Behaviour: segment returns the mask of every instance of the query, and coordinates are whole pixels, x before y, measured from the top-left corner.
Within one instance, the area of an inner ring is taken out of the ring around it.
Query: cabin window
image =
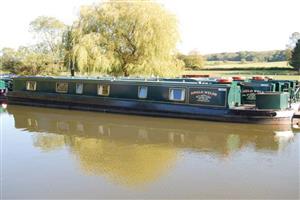
[[[138,89],[138,97],[143,99],[147,98],[148,87],[146,86],[140,86]]]
[[[170,89],[169,92],[169,99],[173,101],[184,101],[185,99],[185,89],[179,88],[173,88],[175,89]]]
[[[108,85],[98,85],[98,87],[97,94],[100,95],[104,96],[108,96],[110,91],[110,86]]]
[[[61,93],[67,93],[68,91],[68,83],[62,82],[58,82],[60,83],[56,83],[56,92]]]
[[[26,84],[26,90],[33,91],[37,90],[36,89],[36,81],[27,81]]]
[[[76,94],[82,94],[83,92],[83,83],[76,83]]]

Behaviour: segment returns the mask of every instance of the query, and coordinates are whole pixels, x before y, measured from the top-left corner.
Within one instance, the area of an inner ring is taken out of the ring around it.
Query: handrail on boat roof
[[[169,78],[149,77],[115,77],[111,76],[93,77],[82,77],[76,76],[78,77],[62,76],[18,76],[17,78],[35,78],[54,79],[61,79],[80,80],[102,80],[121,81],[137,81],[154,82],[152,81],[159,82],[171,82],[182,83],[180,82],[186,83],[190,83],[195,82],[193,83],[198,83],[198,80],[194,79],[184,78]]]

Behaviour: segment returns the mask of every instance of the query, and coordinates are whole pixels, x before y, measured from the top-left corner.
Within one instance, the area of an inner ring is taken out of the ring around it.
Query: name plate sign
[[[267,91],[271,91],[271,85],[264,85],[262,84],[258,86],[243,86],[242,89],[242,103],[255,104],[256,98],[256,94],[258,93],[262,93]]]
[[[192,104],[196,104],[206,106],[211,106],[224,107],[226,106],[227,90],[226,88],[190,88],[189,91],[189,103]]]

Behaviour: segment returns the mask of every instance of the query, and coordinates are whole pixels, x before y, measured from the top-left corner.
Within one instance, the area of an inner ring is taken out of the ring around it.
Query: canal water
[[[61,198],[179,198],[183,199],[192,198],[202,199],[213,198],[276,198],[280,199],[299,198],[299,159],[300,131],[294,130],[290,126],[282,127],[274,126],[208,122],[202,121],[132,116],[91,112],[87,112],[10,105],[1,111],[1,199],[14,198]]]

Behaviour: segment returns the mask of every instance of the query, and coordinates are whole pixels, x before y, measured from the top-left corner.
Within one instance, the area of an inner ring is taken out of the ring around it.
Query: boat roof
[[[171,78],[149,77],[124,77],[102,76],[95,77],[77,76],[22,76],[14,76],[7,80],[14,79],[33,80],[31,79],[38,80],[42,80],[65,81],[77,81],[81,82],[88,81],[95,82],[99,81],[114,82],[126,82],[138,84],[141,83],[145,84],[148,83],[153,83],[161,85],[165,84],[180,85],[193,85],[197,84],[202,85],[211,85],[211,84],[225,87],[234,84],[238,83],[234,81],[231,83],[221,83],[218,81],[221,77],[208,77],[186,78]],[[280,82],[295,82],[296,85],[300,82],[291,80],[277,80],[259,81],[255,81],[248,79],[238,84],[261,84],[263,83],[268,84]]]
[[[48,80],[52,80],[71,81],[69,80],[76,81],[84,81],[88,80],[93,81],[114,81],[135,82],[150,82],[171,83],[176,83],[181,84],[179,83],[190,84],[203,84],[212,82],[216,83],[217,79],[218,78],[169,78],[149,77],[112,77],[108,76],[94,77],[83,77],[77,76],[73,77],[67,76],[19,76],[13,78],[22,79],[35,79]]]

